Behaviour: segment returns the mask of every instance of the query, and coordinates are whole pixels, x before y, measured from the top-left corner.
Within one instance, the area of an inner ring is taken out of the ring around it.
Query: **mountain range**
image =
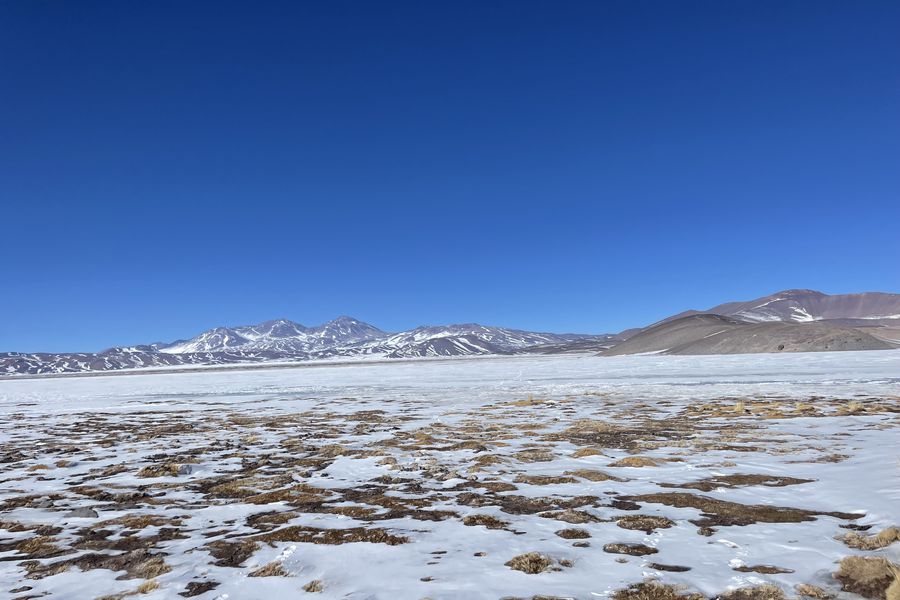
[[[811,290],[788,290],[749,301],[724,303],[704,311],[691,310],[680,313],[643,328],[631,329],[615,334],[554,334],[470,324],[419,327],[408,331],[390,333],[351,317],[343,316],[318,326],[308,327],[283,318],[254,325],[215,328],[175,342],[111,348],[98,353],[0,353],[0,374],[40,374],[113,370],[131,368],[311,360],[344,357],[376,356],[388,359],[399,358],[540,353],[588,352],[609,355],[652,353],[661,354],[702,354],[801,351],[888,349],[900,346],[900,294],[872,293],[829,295]]]

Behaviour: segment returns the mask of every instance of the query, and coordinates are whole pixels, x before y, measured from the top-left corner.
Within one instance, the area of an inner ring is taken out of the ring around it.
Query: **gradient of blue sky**
[[[800,286],[835,292],[900,289],[900,2],[520,2],[86,2],[20,0],[0,3],[0,350],[82,350],[190,336],[208,327],[286,317],[311,325],[347,313],[392,331],[427,323],[473,321],[539,330],[605,332],[643,324],[678,311]]]

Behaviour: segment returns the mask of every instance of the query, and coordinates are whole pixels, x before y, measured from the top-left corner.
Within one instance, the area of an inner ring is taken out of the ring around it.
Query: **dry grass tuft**
[[[753,587],[740,588],[729,590],[718,597],[724,600],[784,600],[785,596],[783,591],[779,588],[770,584],[765,584]]]
[[[476,514],[474,515],[470,515],[463,518],[463,524],[467,526],[483,526],[489,529],[503,529],[509,525],[509,523],[496,518],[490,515],[482,514]]]
[[[659,528],[670,528],[675,525],[675,522],[665,517],[649,515],[628,515],[617,520],[617,524],[620,528],[644,531],[648,534]]]
[[[570,456],[573,458],[581,458],[591,456],[604,456],[603,452],[594,448],[587,447],[581,448],[573,452]]]
[[[288,572],[284,570],[283,565],[279,562],[275,561],[268,564],[253,571],[248,574],[249,577],[265,577],[280,576],[282,577],[289,576]]]
[[[878,557],[847,556],[840,561],[839,568],[834,577],[840,581],[844,591],[852,592],[868,598],[883,600],[889,597],[887,593],[890,587],[895,597],[900,598],[900,586],[897,581],[898,567],[884,558]]]
[[[865,412],[865,408],[862,402],[855,400],[848,403],[840,412],[847,414],[856,414],[860,413]]]
[[[527,574],[538,574],[550,570],[553,564],[553,560],[549,557],[535,552],[531,552],[524,554],[518,555],[504,564],[514,570],[518,570]]]
[[[850,532],[837,538],[851,548],[862,550],[876,550],[886,547],[895,542],[900,540],[900,528],[893,526],[887,528],[873,536],[865,536],[855,532]]]
[[[612,596],[612,600],[705,600],[704,596],[697,593],[685,594],[681,594],[679,588],[671,585],[667,585],[654,581],[645,581],[614,592]]]
[[[16,545],[16,550],[21,553],[26,555],[31,558],[47,558],[61,553],[61,550],[53,543],[55,539],[49,536],[38,536],[28,539]]]
[[[646,467],[654,467],[660,465],[660,461],[649,457],[639,456],[628,456],[630,457],[625,457],[609,465],[615,467],[631,467],[635,468]]]
[[[566,471],[564,475],[570,475],[596,482],[609,481],[623,481],[623,479],[610,475],[602,471],[590,469],[576,469],[578,470]]]
[[[173,477],[177,477],[179,474],[180,465],[175,463],[163,463],[165,464],[153,465],[149,465],[142,468],[137,472],[137,477],[144,478]]]
[[[324,591],[324,585],[322,581],[317,579],[311,581],[302,587],[305,592],[312,593],[318,593]]]
[[[799,595],[820,600],[829,600],[835,597],[835,594],[827,591],[820,587],[809,584],[797,584],[794,588]]]
[[[554,460],[555,456],[551,451],[541,448],[532,448],[517,452],[512,456],[522,462],[548,462]]]
[[[641,556],[658,553],[658,549],[639,543],[610,543],[603,546],[603,550],[608,553],[623,554],[634,556]]]
[[[743,565],[741,566],[733,567],[733,570],[740,572],[747,573],[772,574],[778,574],[793,573],[793,570],[779,567],[772,565]]]
[[[577,528],[566,528],[561,530],[556,531],[555,534],[560,537],[566,539],[584,539],[592,537],[589,532],[583,529]]]
[[[161,586],[155,579],[151,579],[142,583],[135,589],[138,594],[145,594],[157,589]]]
[[[577,483],[577,479],[569,476],[537,475],[531,475],[519,474],[514,481],[516,483],[524,483],[534,485],[546,485],[570,483]]]

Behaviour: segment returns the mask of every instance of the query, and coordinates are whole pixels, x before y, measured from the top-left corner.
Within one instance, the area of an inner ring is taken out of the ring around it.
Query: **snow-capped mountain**
[[[771,345],[778,349],[811,347],[808,339],[826,340],[819,345],[828,349],[857,348],[894,347],[900,344],[900,294],[871,292],[858,294],[828,295],[814,290],[787,290],[753,300],[722,304],[705,311],[685,311],[645,328],[631,329],[616,335],[553,334],[471,324],[425,326],[392,334],[346,315],[312,328],[284,319],[236,327],[216,327],[185,340],[128,347],[116,347],[96,353],[0,353],[0,375],[84,372],[131,368],[310,360],[340,357],[372,356],[386,358],[427,357],[530,353],[593,352],[608,351],[610,347],[645,332],[641,348],[653,346],[647,339],[650,332],[659,339],[662,325],[695,315],[720,315],[729,319],[731,346],[709,346],[714,352],[768,351],[760,336],[782,336]],[[680,322],[676,328],[682,342],[708,324],[707,319]],[[625,353],[639,345],[637,340],[613,353]],[[771,326],[780,323],[794,325],[790,331]],[[749,332],[745,326],[761,325]]]
[[[176,365],[211,365],[241,362],[296,361],[336,357],[377,356],[388,358],[508,354],[535,348],[554,350],[571,342],[590,340],[607,341],[611,336],[541,333],[472,324],[421,327],[408,331],[392,334],[351,317],[343,316],[321,325],[309,327],[284,319],[237,327],[219,327],[203,332],[192,338],[169,343],[113,348],[97,353],[10,353],[0,354],[0,374],[31,374],[113,370],[126,368],[161,367]]]
[[[289,353],[305,354],[385,338],[388,334],[373,326],[348,316],[343,316],[324,324],[314,327],[307,327],[286,319],[267,321],[259,324],[232,328],[219,327],[202,333],[192,339],[158,347],[159,351],[168,354],[187,354],[199,352],[218,352],[236,349],[244,351]]]

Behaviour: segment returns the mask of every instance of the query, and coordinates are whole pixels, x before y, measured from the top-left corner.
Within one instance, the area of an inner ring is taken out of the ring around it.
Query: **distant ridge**
[[[900,294],[869,292],[857,294],[828,295],[814,290],[791,289],[748,301],[724,303],[705,311],[690,310],[672,316],[644,328],[631,329],[617,334],[560,334],[526,331],[471,323],[420,327],[397,333],[387,332],[350,316],[342,316],[321,325],[306,326],[287,319],[272,320],[253,325],[212,328],[193,337],[172,342],[112,348],[96,353],[0,353],[0,375],[88,372],[132,368],[312,360],[340,357],[366,357],[398,358],[520,354],[597,353],[615,355],[648,353],[665,354],[731,354],[735,353],[889,349],[900,346]]]
[[[191,338],[167,343],[112,348],[96,353],[0,353],[0,374],[30,374],[65,373],[183,365],[210,365],[280,361],[301,361],[342,357],[373,356],[395,358],[512,354],[539,347],[549,352],[575,342],[586,343],[595,351],[606,347],[616,340],[612,335],[564,334],[534,332],[474,324],[457,324],[441,326],[425,326],[398,333],[390,333],[352,317],[342,316],[321,325],[308,327],[286,319],[268,321],[254,325],[212,328]]]

